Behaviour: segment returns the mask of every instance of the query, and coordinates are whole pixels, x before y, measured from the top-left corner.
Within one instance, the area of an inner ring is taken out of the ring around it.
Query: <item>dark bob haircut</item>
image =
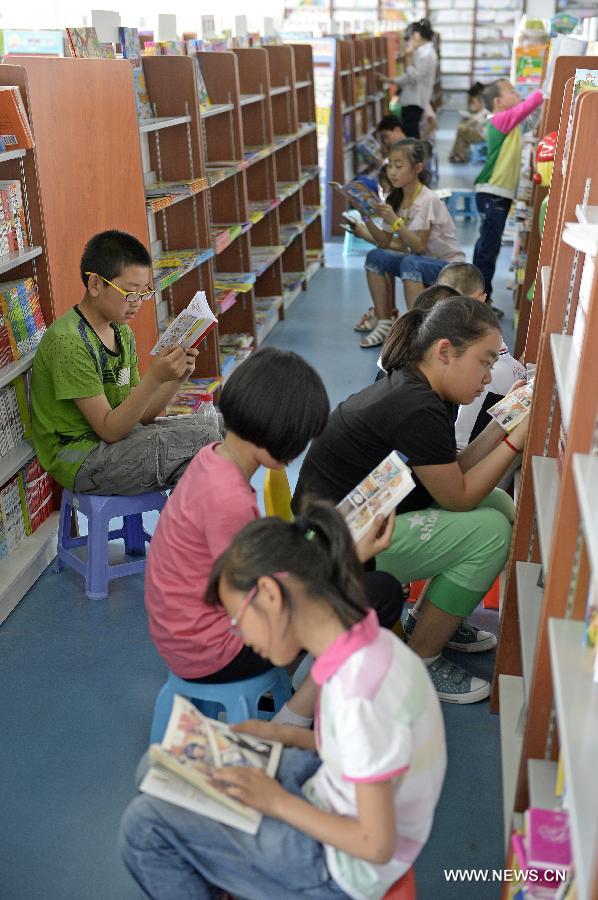
[[[129,265],[145,266],[151,269],[151,257],[145,246],[136,238],[132,235],[118,230],[109,230],[95,235],[89,240],[84,249],[80,264],[80,272],[83,283],[87,289],[88,279],[86,272],[93,272],[111,281],[120,275],[125,267]]]
[[[318,436],[326,425],[330,409],[326,390],[318,373],[298,354],[269,347],[256,351],[232,374],[222,390],[219,406],[227,428],[239,437],[264,449],[278,462],[287,463],[299,456],[312,438]]]

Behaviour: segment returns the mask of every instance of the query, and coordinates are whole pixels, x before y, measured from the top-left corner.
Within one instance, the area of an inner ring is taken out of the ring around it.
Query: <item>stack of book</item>
[[[298,190],[300,185],[299,182],[293,181],[278,181],[276,187],[277,197],[280,202],[286,199]]]
[[[275,199],[267,200],[253,201],[248,203],[249,213],[249,217],[252,224],[255,224],[265,217],[265,215],[274,209],[280,204],[280,200],[277,198],[273,198]]]
[[[19,377],[0,390],[0,458],[4,457],[19,445],[29,430],[29,417],[27,407],[27,401],[23,379]]]
[[[306,205],[304,208],[304,215],[303,222],[307,225],[311,224],[321,213],[321,207],[317,206]]]
[[[571,870],[573,861],[570,838],[568,813],[564,810],[529,808],[525,814],[525,834],[513,833],[511,840],[511,847],[514,859],[523,877],[517,880],[518,885],[524,888],[525,894],[546,900],[563,896],[563,887],[565,879]]]
[[[198,177],[200,178],[186,179],[181,181],[165,182],[157,182],[146,187],[145,191],[146,197],[146,204],[154,213],[181,200],[205,190],[208,186],[208,182],[206,177]]]
[[[214,250],[216,254],[220,253],[242,234],[244,230],[243,225],[239,224],[233,224],[229,225],[223,224],[218,224],[210,227],[210,232]]]
[[[33,146],[33,139],[26,112],[22,100],[19,88],[15,86],[0,86],[0,152],[29,149]]]
[[[232,176],[238,172],[237,164],[233,164],[227,165],[223,163],[219,165],[210,165],[206,166],[207,176],[209,187],[211,188]]]
[[[324,257],[324,252],[323,248],[313,248],[315,249],[307,248],[306,254],[308,265],[315,263],[321,263]]]
[[[51,514],[53,507],[53,481],[41,465],[36,457],[22,469],[20,475],[22,479],[25,501],[25,530],[27,535],[34,533],[37,529]]]
[[[0,488],[0,560],[15,550],[26,536],[23,508],[24,504],[22,474],[18,473]]]
[[[249,292],[252,288],[256,280],[256,276],[254,272],[242,273],[232,273],[214,272],[214,286],[217,291],[232,290],[241,293]]]
[[[280,226],[280,238],[287,247],[304,229],[304,224],[301,222],[294,222],[292,223],[288,223]]]
[[[252,247],[250,254],[250,259],[252,270],[258,277],[262,274],[272,265],[274,261],[280,257],[286,248],[285,245],[276,245],[274,246],[260,246]]]
[[[283,272],[283,285],[285,294],[291,293],[300,288],[305,280],[305,272]]]
[[[39,301],[37,287],[33,278],[28,277],[11,282],[0,283],[0,367],[7,365],[36,349],[46,328]]]
[[[256,329],[259,344],[279,319],[279,310],[282,303],[282,296],[271,296],[269,297],[260,297],[255,299],[255,311]]]
[[[21,184],[19,180],[2,180],[0,184],[0,257],[13,252],[23,253],[29,243],[26,228]]]
[[[219,344],[220,366],[223,378],[226,378],[232,371],[236,364],[249,356],[253,348],[253,336],[248,334],[231,333],[233,334],[220,334],[219,339]]]
[[[192,379],[184,383],[179,389],[166,408],[166,416],[187,414],[196,413],[202,401],[201,397],[207,394],[213,394],[218,388],[222,381],[222,377],[216,377],[211,379]]]
[[[195,268],[212,258],[214,254],[212,248],[204,249],[195,248],[170,251],[165,251],[153,260],[153,282],[155,287],[160,290],[164,290]]]
[[[274,143],[262,146],[246,146],[244,153],[244,157],[248,164],[251,164],[268,157],[275,149]]]
[[[215,300],[218,313],[221,314],[234,305],[236,301],[237,291],[233,290],[218,290],[215,296]]]

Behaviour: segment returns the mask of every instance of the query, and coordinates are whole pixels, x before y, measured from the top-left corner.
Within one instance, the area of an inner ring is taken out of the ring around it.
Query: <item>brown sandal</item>
[[[375,314],[374,307],[370,307],[367,311],[354,326],[354,331],[361,333],[369,333],[375,329],[378,323],[377,318]]]

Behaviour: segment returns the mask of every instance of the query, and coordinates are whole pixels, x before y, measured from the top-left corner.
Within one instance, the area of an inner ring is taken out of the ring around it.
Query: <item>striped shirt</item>
[[[315,661],[311,673],[320,690],[316,721],[316,739],[322,765],[303,788],[305,794],[316,806],[343,816],[357,816],[355,784],[393,780],[395,793],[396,845],[392,860],[383,866],[373,864],[326,845],[326,859],[331,876],[350,897],[362,900],[383,897],[388,888],[409,870],[428,838],[446,770],[446,750],[443,720],[437,695],[422,661],[390,631],[380,628],[374,611],[370,611],[365,618],[342,635]]]

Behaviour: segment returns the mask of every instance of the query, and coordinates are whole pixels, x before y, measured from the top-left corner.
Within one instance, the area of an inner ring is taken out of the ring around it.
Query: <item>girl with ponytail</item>
[[[473,298],[455,297],[437,302],[430,310],[415,308],[396,321],[382,349],[382,364],[388,375],[342,402],[332,413],[322,434],[312,442],[301,469],[294,499],[295,509],[307,494],[338,502],[393,450],[400,452],[412,470],[416,487],[397,507],[397,517],[390,547],[376,555],[376,569],[393,574],[401,583],[432,579],[420,610],[410,614],[405,625],[412,649],[424,659],[442,701],[469,704],[488,697],[491,685],[440,655],[445,646],[468,653],[493,649],[497,638],[464,622],[494,583],[508,556],[514,511],[510,496],[495,487],[525,444],[528,418],[507,436],[494,421],[458,455],[455,443],[455,419],[458,405],[468,405],[486,389],[502,345],[500,328],[492,309]]]
[[[402,116],[405,134],[409,137],[420,139],[420,123],[424,110],[431,104],[438,64],[438,57],[433,43],[434,33],[428,19],[424,18],[409,25],[406,34],[407,40],[404,57],[405,73],[391,80],[379,74],[378,78],[384,83],[401,88]]]
[[[380,628],[375,615],[366,605],[361,567],[342,516],[327,504],[312,501],[293,524],[274,518],[259,519],[244,527],[214,566],[207,599],[223,606],[232,627],[254,651],[280,665],[290,664],[303,647],[316,658],[311,671],[320,691],[315,731],[251,720],[235,727],[240,731],[281,742],[285,745],[276,780],[253,768],[228,769],[217,772],[223,792],[265,814],[256,837],[143,794],[134,800],[125,814],[121,835],[125,862],[147,897],[174,900],[215,895],[214,886],[248,900],[293,900],[298,896],[322,900],[379,898],[410,869],[429,835],[446,768],[444,730],[438,699],[422,661],[391,632]]]

